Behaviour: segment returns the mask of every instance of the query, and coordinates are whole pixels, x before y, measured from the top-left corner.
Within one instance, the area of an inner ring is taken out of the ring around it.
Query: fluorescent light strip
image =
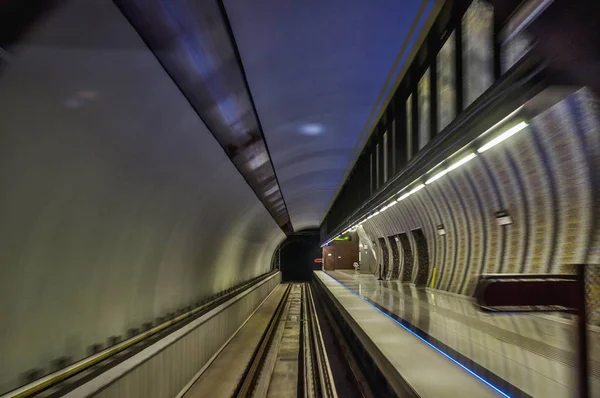
[[[448,167],[447,172],[451,171],[463,165],[471,160],[476,157],[476,154],[475,153],[471,153],[467,155],[460,160]]]
[[[510,128],[478,149],[478,153],[482,153],[510,137],[523,129],[529,125],[525,122],[521,122],[511,128]]]
[[[446,169],[441,171],[429,179],[425,181],[425,184],[430,184],[443,176],[449,172],[457,168],[471,160],[476,157],[476,153],[470,153],[470,154],[464,157]]]
[[[449,172],[463,165],[476,157],[476,153],[470,153],[458,161],[429,179],[425,181],[425,184],[421,184],[417,186],[410,191],[402,195],[396,200],[394,200],[375,213],[367,217],[358,224],[359,226],[381,212],[386,210],[397,203],[423,188],[426,184],[430,184],[443,176]],[[528,126],[528,122],[522,121],[482,146],[477,151],[478,153],[482,153],[515,134]],[[512,112],[500,121],[480,135],[479,138],[485,135],[509,119],[521,110],[522,106]],[[399,190],[397,194],[401,194],[406,188]]]
[[[399,201],[404,199],[416,192],[425,187],[425,185],[423,184],[421,184],[417,186],[410,191],[401,196],[398,200]]]
[[[330,275],[326,275],[337,282],[353,294],[393,321],[407,331],[450,360],[491,388],[506,398],[511,398],[511,396],[501,390],[458,361],[447,354],[403,324],[396,319],[380,309],[366,298],[353,290]]]
[[[388,203],[381,211],[386,210],[393,206],[397,203],[397,200],[393,200],[393,201]]]
[[[499,126],[500,126],[510,119],[521,110],[524,106],[525,105],[522,105],[516,109],[508,115],[496,123],[481,134],[477,137],[477,139],[482,137],[486,135],[490,132],[494,130]]]
[[[448,173],[449,170],[448,169],[444,169],[429,179],[425,181],[425,184],[430,184],[443,176]]]
[[[400,201],[403,200],[409,196],[410,196],[411,193],[409,192],[407,193],[403,194],[405,195],[400,196],[398,200]]]

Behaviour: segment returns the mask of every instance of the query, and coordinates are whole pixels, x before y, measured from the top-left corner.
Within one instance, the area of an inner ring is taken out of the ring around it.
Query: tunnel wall
[[[600,146],[600,121],[598,104],[594,96],[586,89],[582,89],[532,120],[529,127],[392,207],[367,221],[361,227],[371,243],[379,238],[407,232],[413,253],[416,253],[415,239],[411,231],[421,228],[426,238],[430,265],[427,278],[427,286],[431,284],[433,269],[438,271],[433,285],[439,289],[467,295],[473,294],[477,275],[484,273],[553,273],[565,271],[564,265],[571,263],[600,263],[600,236],[597,223]],[[504,226],[496,225],[495,211],[507,210],[514,224]],[[414,255],[415,261],[410,280],[414,284],[419,270],[418,257]],[[436,227],[442,223],[447,235],[438,235]]]
[[[241,299],[233,303],[215,315],[209,317],[197,327],[123,375],[93,395],[87,394],[87,389],[92,387],[93,382],[71,393],[71,396],[87,396],[107,398],[132,397],[155,398],[176,397],[201,369],[210,365],[211,358],[226,344],[228,339],[235,333],[279,284],[281,280],[281,273],[279,273],[252,291]]]
[[[75,361],[87,355],[87,348],[114,335],[125,336],[129,328],[133,328],[268,271],[273,251],[284,235],[152,54],[111,1],[69,1],[46,18],[14,52],[13,62],[0,76],[0,316],[0,392],[22,385],[22,373],[36,367],[48,372],[52,360],[65,355]]]

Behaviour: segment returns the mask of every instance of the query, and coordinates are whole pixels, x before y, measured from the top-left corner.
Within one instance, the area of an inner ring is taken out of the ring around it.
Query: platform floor
[[[418,395],[423,398],[468,397],[507,397],[486,384],[434,349],[414,335],[401,327],[393,320],[359,297],[329,275],[321,271],[315,271],[315,276],[322,281],[325,286],[375,345]]]
[[[472,361],[472,368],[477,368],[502,379],[529,395],[536,397],[571,398],[576,396],[576,379],[575,328],[573,320],[566,317],[550,315],[491,315],[480,312],[473,304],[473,299],[429,288],[417,288],[413,285],[394,281],[377,281],[373,275],[361,274],[349,269],[348,271],[329,271],[328,274],[366,300],[381,307],[431,337],[431,343],[446,351],[453,350]],[[600,333],[597,327],[589,330],[590,344],[590,362],[592,397],[600,396]]]
[[[235,335],[194,383],[184,396],[184,398],[198,398],[202,397],[219,398],[228,398],[232,396],[256,348],[276,309],[284,294],[287,284],[281,284],[273,291],[239,331]]]

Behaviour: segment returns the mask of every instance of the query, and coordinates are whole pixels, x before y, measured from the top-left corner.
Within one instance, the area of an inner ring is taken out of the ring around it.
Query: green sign
[[[348,235],[344,235],[339,237],[334,239],[334,240],[339,241],[351,241],[351,236]]]

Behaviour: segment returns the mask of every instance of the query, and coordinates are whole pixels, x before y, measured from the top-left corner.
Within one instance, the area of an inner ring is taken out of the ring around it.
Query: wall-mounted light
[[[502,211],[497,211],[495,214],[497,224],[500,226],[509,225],[513,223],[513,222],[510,216],[506,210],[500,210]]]
[[[426,180],[424,184],[420,184],[416,186],[411,190],[403,194],[394,201],[392,196],[392,201],[379,210],[362,220],[356,227],[369,220],[381,212],[386,210],[400,201],[407,198],[414,193],[425,187],[425,184],[430,184],[443,176],[449,172],[463,165],[473,159],[478,155],[474,152],[470,152],[454,163],[445,169],[441,169],[438,173]],[[477,153],[482,153],[498,144],[527,127],[529,123],[522,121],[505,131],[477,149]],[[495,130],[497,127],[502,125],[520,111],[521,106],[500,121],[480,135],[474,142],[479,140],[490,132]],[[507,225],[513,223],[510,218],[500,217],[503,219],[497,218],[498,225]],[[396,193],[399,195],[409,186],[417,181],[413,181],[413,183],[409,184]],[[454,158],[457,153],[462,152],[465,147],[446,159],[446,160]],[[444,161],[425,174],[429,174],[446,161]]]
[[[446,235],[446,231],[444,226],[445,225],[441,224],[437,226],[437,229],[438,235],[442,235],[440,236]]]
[[[425,187],[425,185],[423,184],[421,184],[417,186],[410,191],[401,196],[400,197],[398,200],[399,201],[404,199],[416,192]]]
[[[474,153],[470,153],[462,158],[462,159],[454,163],[450,166],[448,167],[447,171],[451,171],[463,165],[471,160],[476,157],[476,154]]]
[[[443,176],[449,172],[449,170],[448,169],[444,169],[436,174],[432,177],[425,181],[425,184],[430,184]]]
[[[529,125],[523,121],[512,127],[507,130],[478,149],[478,152],[481,153],[489,149],[510,137],[523,129]]]

